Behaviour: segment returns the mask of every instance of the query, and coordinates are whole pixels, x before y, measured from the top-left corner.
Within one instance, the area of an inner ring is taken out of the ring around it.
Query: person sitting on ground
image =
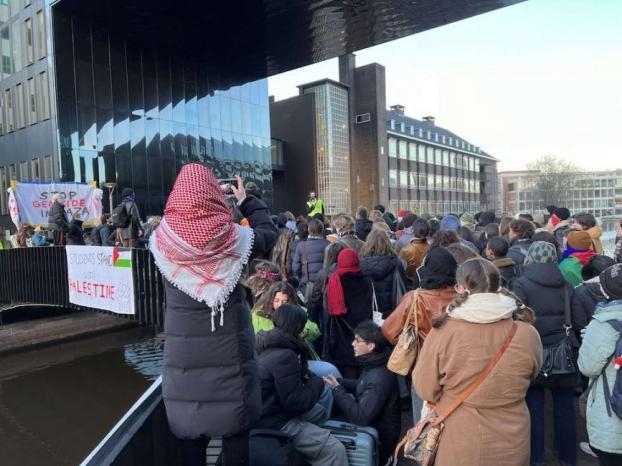
[[[262,294],[266,292],[273,284],[285,278],[281,276],[281,274],[278,265],[270,261],[259,259],[252,264],[252,273],[246,280],[246,285],[250,288],[255,304],[261,298]]]
[[[285,281],[279,281],[274,283],[255,305],[252,311],[252,322],[255,333],[272,330],[274,327],[272,320],[272,315],[281,305],[288,304],[297,304],[298,300],[294,289],[291,284]],[[302,337],[306,342],[311,342],[317,339],[320,335],[318,325],[310,320],[308,320],[303,331]]]
[[[334,402],[343,414],[343,420],[362,426],[372,426],[378,431],[380,447],[379,456],[381,466],[387,464],[391,458],[401,430],[401,409],[396,375],[388,370],[386,366],[391,353],[391,349],[378,326],[371,321],[366,321],[359,324],[354,330],[355,335],[352,345],[355,355],[361,367],[361,374],[357,380],[347,379],[338,380],[335,376],[330,375],[323,378],[325,383],[333,389]]]
[[[260,418],[254,427],[277,429],[293,437],[293,447],[313,466],[343,466],[348,464],[345,447],[341,442],[331,435],[330,431],[317,426],[314,422],[320,422],[329,416],[318,403],[324,390],[323,379],[311,373],[308,368],[309,355],[307,347],[300,336],[304,329],[307,319],[305,311],[299,307],[285,303],[273,312],[272,317],[274,328],[268,332],[260,331],[256,336],[256,347],[257,351],[262,404]]]
[[[370,232],[372,228],[373,222],[369,218],[369,213],[367,207],[363,206],[359,206],[356,211],[355,230],[356,236],[363,241],[366,241],[367,237]]]
[[[420,265],[429,247],[427,240],[430,230],[428,222],[422,218],[418,218],[412,225],[413,236],[409,244],[400,250],[399,257],[406,262],[406,274],[411,289],[417,288],[418,284],[416,270]]]
[[[599,255],[603,254],[603,246],[601,241],[602,231],[601,227],[597,223],[593,214],[589,213],[579,213],[574,216],[574,222],[571,226],[571,229],[587,231],[590,235],[592,242],[591,248],[595,253]]]
[[[509,289],[513,279],[520,275],[519,267],[511,257],[507,257],[507,253],[509,249],[509,244],[502,236],[494,236],[488,240],[484,253],[485,257],[489,260],[499,269],[501,286]]]
[[[581,272],[582,267],[596,254],[591,248],[592,240],[588,232],[583,230],[577,231],[569,231],[565,240],[564,239],[565,248],[562,254],[562,259],[559,265],[560,270],[565,279],[575,287],[579,285],[582,281]]]

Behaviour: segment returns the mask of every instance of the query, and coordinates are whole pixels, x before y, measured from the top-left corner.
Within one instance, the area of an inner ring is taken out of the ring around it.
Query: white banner
[[[99,218],[102,214],[102,190],[88,184],[72,183],[36,183],[20,182],[15,189],[9,188],[9,201],[12,220],[18,226],[19,222],[35,225],[48,225],[49,210],[53,203],[52,198],[54,194],[59,193],[63,199],[68,222],[74,214],[79,213],[85,226],[90,226],[95,218]]]
[[[134,292],[132,274],[131,249],[125,248],[90,246],[66,246],[66,251],[68,268],[69,298],[70,302],[82,306],[106,310],[121,314],[135,314],[134,303]]]

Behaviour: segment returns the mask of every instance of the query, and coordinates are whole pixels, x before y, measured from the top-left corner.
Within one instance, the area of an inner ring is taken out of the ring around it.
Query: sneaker
[[[598,457],[593,451],[590,446],[588,442],[580,442],[579,447],[582,452],[595,458],[599,458]]]

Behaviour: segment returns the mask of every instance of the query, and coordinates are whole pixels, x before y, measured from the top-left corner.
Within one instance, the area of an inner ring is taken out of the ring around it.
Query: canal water
[[[161,371],[163,340],[148,329],[135,328],[127,330],[11,355],[0,357],[0,465],[5,466],[62,466],[79,464],[140,396]]]

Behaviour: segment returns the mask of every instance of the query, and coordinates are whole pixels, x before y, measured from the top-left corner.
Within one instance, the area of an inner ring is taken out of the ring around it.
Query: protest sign
[[[69,297],[70,302],[82,306],[106,310],[121,314],[135,314],[132,269],[131,249],[125,248],[90,246],[66,246],[67,263],[68,267]]]
[[[18,227],[20,222],[35,225],[48,225],[49,210],[53,203],[52,197],[58,193],[63,200],[68,222],[75,213],[79,213],[85,226],[91,226],[96,218],[100,217],[102,213],[102,190],[88,184],[80,183],[39,183],[19,182],[16,187],[8,189],[10,210],[12,220]]]

